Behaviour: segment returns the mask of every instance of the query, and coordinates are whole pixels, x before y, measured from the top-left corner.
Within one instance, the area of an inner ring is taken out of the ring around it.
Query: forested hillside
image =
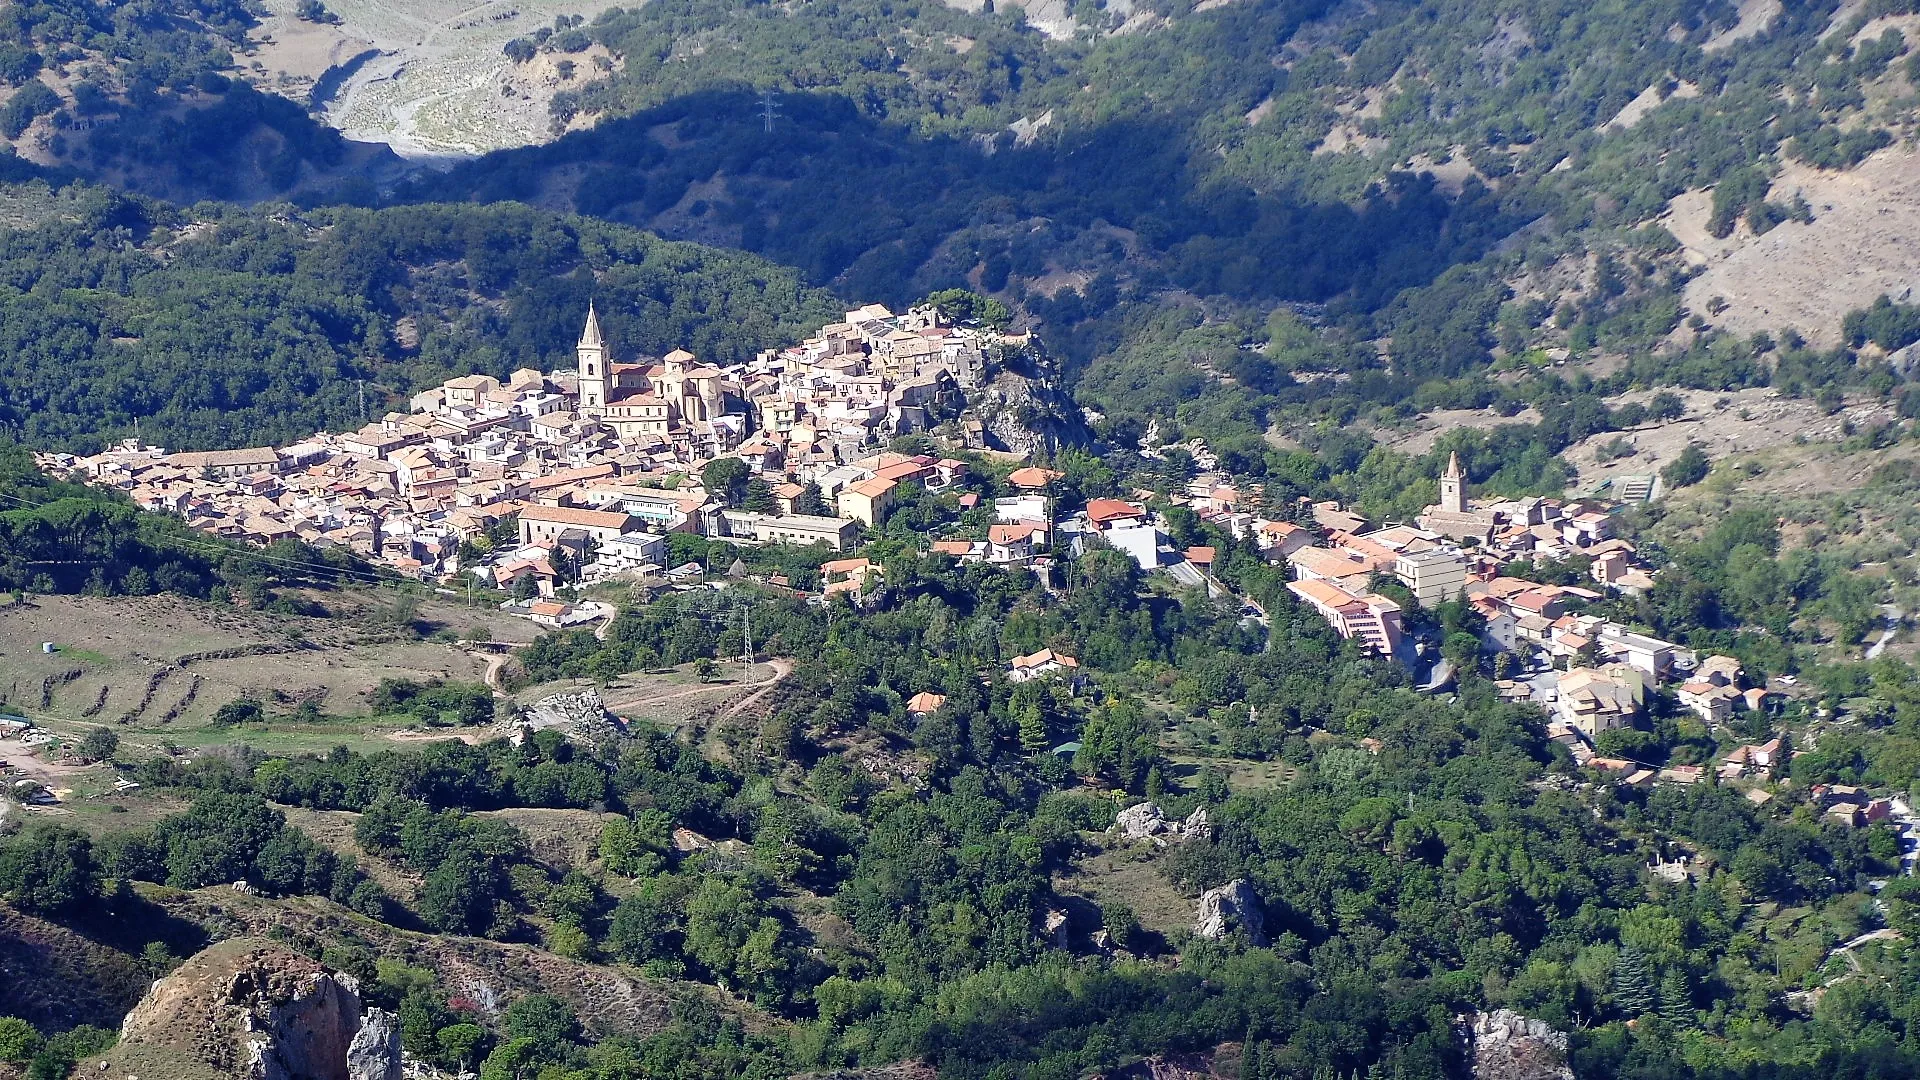
[[[1750,236],[1817,213],[1794,192],[1769,190],[1781,167],[1841,169],[1913,132],[1917,58],[1904,38],[1911,0],[1802,4],[1747,20],[1728,2],[1645,2],[1596,15],[1580,4],[1242,2],[1201,11],[1173,5],[1074,9],[1078,36],[1030,27],[1015,7],[996,15],[865,0],[793,7],[687,0],[618,11],[513,45],[511,58],[606,44],[624,63],[556,99],[560,119],[584,111],[596,124],[547,146],[494,154],[387,192],[343,172],[359,153],[290,102],[231,80],[231,47],[246,42],[247,13],[205,4],[138,12],[38,4],[11,7],[16,112],[46,103],[35,130],[64,170],[181,199],[290,193],[302,204],[523,199],[765,255],[849,300],[900,303],[958,284],[999,296],[1035,322],[1101,411],[1116,419],[1259,430],[1325,418],[1275,412],[1287,378],[1310,372],[1347,378],[1362,410],[1409,400],[1488,403],[1484,373],[1540,361],[1545,348],[1628,357],[1623,384],[1745,385],[1781,381],[1783,351],[1722,335],[1680,295],[1694,270],[1672,233],[1652,223],[1679,194],[1710,191],[1712,233]],[[338,370],[237,392],[254,414],[222,431],[210,420],[161,422],[180,446],[241,442],[240,429],[294,414],[272,433],[352,419],[343,378],[406,386],[391,370],[465,369],[469,347],[422,334],[418,355],[381,338],[350,297],[334,306],[297,368]],[[30,437],[63,441],[81,434],[61,413],[111,420],[215,407],[227,389],[166,404],[55,404]],[[1267,344],[1269,366],[1234,380],[1201,349],[1165,347],[1193,327],[1227,347]],[[1817,385],[1867,386],[1872,372],[1855,352],[1819,358]],[[1146,380],[1192,380],[1182,403],[1129,389],[1134,358],[1146,358]],[[396,326],[411,301],[379,301],[376,322]],[[220,347],[204,340],[176,353],[194,364]],[[762,118],[761,90],[778,93],[771,132]]]
[[[118,186],[178,199],[270,197],[347,165],[366,170],[385,153],[365,147],[356,152],[333,131],[309,118],[302,104],[255,90],[240,78],[236,53],[245,49],[258,12],[249,4],[220,0],[163,0],[133,5],[84,0],[31,0],[8,5],[0,14],[0,128],[6,149],[39,163],[72,170]]]
[[[0,233],[0,429],[28,444],[83,449],[129,435],[137,418],[142,438],[179,449],[295,441],[317,429],[358,427],[361,381],[375,418],[392,396],[455,374],[551,366],[571,349],[580,312],[592,296],[620,348],[657,354],[682,346],[714,359],[737,360],[819,325],[838,310],[826,294],[756,257],[666,242],[635,230],[511,206],[249,211],[206,203],[189,212],[104,191],[83,196],[76,213],[31,230]]]
[[[1027,303],[1058,332],[1165,286],[1244,303],[1329,302],[1344,329],[1370,337],[1393,332],[1379,314],[1406,288],[1429,284],[1450,266],[1469,265],[1475,307],[1497,310],[1514,275],[1568,256],[1635,250],[1623,237],[1687,189],[1714,188],[1717,230],[1744,219],[1758,232],[1807,209],[1768,199],[1767,179],[1785,160],[1841,169],[1913,130],[1913,59],[1894,18],[1911,12],[1910,0],[1795,5],[1751,26],[1725,1],[1617,4],[1602,16],[1583,4],[1259,2],[1200,11],[1143,5],[1117,34],[1123,15],[1083,7],[1081,37],[1050,41],[1012,14],[970,17],[936,4],[903,7],[864,1],[790,8],[693,0],[607,14],[581,30],[628,59],[623,71],[555,103],[596,113],[597,127],[546,147],[491,155],[419,191],[488,198],[562,195],[585,211],[717,236],[772,255],[852,294],[894,299],[969,280]],[[1533,311],[1506,321],[1522,339],[1554,337],[1588,323],[1592,338],[1643,349],[1680,320],[1674,303],[1618,327],[1617,292],[1608,310],[1564,327]],[[755,90],[786,91],[772,134],[763,131]],[[1082,350],[1092,356],[1118,332],[1109,327]],[[1678,279],[1666,277],[1652,291],[1670,298]],[[1473,328],[1491,342],[1491,315]]]
[[[1462,1074],[1453,1018],[1466,1009],[1512,1006],[1573,1032],[1572,1065],[1580,1077],[1880,1078],[1915,1069],[1913,952],[1830,955],[1830,946],[1880,924],[1915,931],[1912,879],[1896,878],[1876,907],[1868,882],[1894,873],[1894,837],[1753,803],[1729,787],[1576,787],[1531,707],[1499,702],[1491,682],[1470,677],[1455,700],[1415,693],[1393,669],[1340,642],[1254,551],[1211,533],[1223,579],[1267,607],[1271,638],[1203,595],[1156,593],[1125,556],[1101,551],[1076,564],[1064,595],[1017,571],[902,553],[886,559],[888,599],[871,611],[756,593],[755,624],[772,654],[796,658],[797,669],[759,721],[714,729],[726,752],[706,754],[647,725],[597,748],[546,731],[524,741],[307,755],[234,749],[185,764],[159,754],[126,761],[130,774],[183,809],[95,842],[55,824],[0,842],[0,889],[26,907],[71,920],[141,899],[93,895],[101,877],[201,889],[245,877],[282,896],[328,897],[367,916],[300,947],[364,978],[368,993],[398,1009],[410,1053],[445,1067],[533,1062],[597,1080],[778,1075],[919,1058],[947,1077],[1075,1077],[1161,1054],[1236,1045],[1248,1080],[1377,1073],[1426,1080]],[[568,1016],[525,1045],[513,1011],[487,1017],[444,978],[379,954],[383,924],[530,943],[582,960],[725,985],[761,1018],[748,1029],[683,1002],[668,1030],[640,1041],[584,1034]],[[725,654],[739,597],[698,589],[625,611],[606,633],[549,634],[523,653],[528,679],[638,671]],[[1913,670],[1888,660],[1818,669],[1833,693],[1883,702],[1882,729],[1794,760],[1793,784],[1912,774]],[[1182,897],[1242,877],[1265,899],[1265,946],[1247,932],[1210,942],[1114,898],[1095,906],[1077,891],[1118,853],[1145,879],[1138,895]],[[609,808],[592,865],[561,872],[539,861],[522,831],[491,811]],[[1078,776],[1157,799],[1176,817],[1206,806],[1213,829],[1162,851],[1106,834],[1116,803]],[[293,809],[351,814],[354,848],[418,881],[397,896],[290,824]],[[1075,651],[1092,683],[1007,681],[1006,659],[1044,645]],[[1673,843],[1719,868],[1696,885],[1648,879],[1644,865]],[[1169,760],[1166,725],[1210,730],[1218,745],[1198,764]],[[1242,759],[1292,762],[1289,782],[1234,789],[1227,771]],[[1666,720],[1637,753],[1693,754],[1698,726]],[[1058,949],[1041,915],[1069,910],[1074,942],[1104,928],[1109,946]],[[381,708],[403,712],[423,687],[390,685],[377,693]],[[239,742],[267,720],[259,704],[232,714]],[[915,720],[904,704],[920,691],[945,695],[941,708]],[[1720,531],[1749,542],[1769,527],[1762,516]],[[885,763],[910,759],[926,769],[916,787]],[[719,842],[690,852],[677,829]],[[1468,619],[1451,604],[1422,618]],[[1815,1004],[1787,994],[1821,985]]]

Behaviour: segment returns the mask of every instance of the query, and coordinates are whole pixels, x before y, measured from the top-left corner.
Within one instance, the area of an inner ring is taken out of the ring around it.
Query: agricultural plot
[[[483,681],[491,656],[448,641],[408,639],[357,625],[381,598],[333,593],[326,598],[341,612],[337,618],[266,615],[166,597],[122,598],[39,597],[0,616],[0,704],[61,733],[76,732],[97,724],[112,724],[133,747],[217,745],[235,739],[236,731],[209,723],[220,706],[245,696],[269,703],[269,711],[284,717],[309,701],[325,719],[309,722],[281,719],[245,727],[245,740],[266,749],[295,751],[390,744],[354,721],[371,713],[366,695],[384,679]],[[442,601],[420,606],[418,625],[509,645],[532,639],[538,628],[496,613]]]

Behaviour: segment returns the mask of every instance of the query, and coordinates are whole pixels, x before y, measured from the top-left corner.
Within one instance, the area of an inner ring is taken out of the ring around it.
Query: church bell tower
[[[1447,513],[1462,514],[1467,512],[1464,475],[1458,460],[1457,451],[1450,455],[1448,465],[1439,482],[1440,493],[1438,506],[1440,510]]]
[[[577,346],[578,368],[578,408],[581,413],[599,413],[605,409],[608,397],[608,364],[602,331],[595,309],[591,301],[584,328]]]

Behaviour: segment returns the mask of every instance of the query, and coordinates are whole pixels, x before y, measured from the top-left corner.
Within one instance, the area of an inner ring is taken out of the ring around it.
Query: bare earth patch
[[[1692,442],[1699,442],[1713,461],[1750,455],[1775,456],[1782,450],[1794,450],[1774,467],[1778,490],[1812,490],[1842,480],[1830,467],[1840,456],[1833,450],[1846,436],[1847,425],[1861,431],[1895,418],[1891,407],[1878,401],[1856,401],[1830,417],[1810,400],[1779,397],[1776,391],[1758,388],[1729,393],[1669,389],[1687,401],[1687,416],[1673,422],[1645,425],[1631,431],[1594,435],[1569,448],[1562,456],[1578,470],[1577,490],[1586,491],[1618,476],[1655,474]],[[1596,451],[1623,438],[1635,448],[1632,456],[1606,462],[1598,462]],[[1655,391],[1640,391],[1608,399],[1610,407],[1630,402],[1647,403]]]
[[[545,55],[525,64],[510,63],[501,50],[507,42],[533,33],[560,14],[594,17],[613,4],[598,0],[583,3],[552,0],[334,0],[327,6],[343,20],[338,26],[316,26],[293,17],[296,0],[266,0],[269,14],[255,34],[256,46],[242,64],[259,63],[255,81],[301,100],[331,70],[370,49],[379,52],[349,73],[326,102],[326,121],[352,140],[388,145],[403,158],[428,161],[475,156],[493,150],[548,141],[553,135],[548,107],[557,92],[577,88],[612,66],[612,58],[600,47],[566,57]],[[560,61],[571,61],[573,71],[562,73]]]
[[[1706,52],[1716,52],[1758,35],[1763,32],[1784,10],[1783,0],[1741,0],[1738,9],[1738,21],[1734,26],[1713,35],[1702,47]]]
[[[1685,288],[1687,306],[1717,326],[1741,336],[1791,327],[1822,348],[1838,343],[1841,317],[1848,311],[1865,307],[1881,294],[1910,297],[1920,281],[1920,150],[1894,146],[1873,155],[1852,171],[1830,172],[1790,162],[1773,184],[1772,199],[1783,202],[1798,193],[1812,206],[1813,223],[1787,222],[1756,238],[1743,223],[1729,238],[1715,239],[1705,232],[1712,201],[1708,192],[1690,192],[1675,199],[1661,222],[1684,244],[1688,259],[1706,269]],[[1728,306],[1716,315],[1709,311],[1716,297]]]
[[[1396,451],[1412,455],[1426,454],[1446,432],[1461,428],[1488,430],[1502,425],[1535,423],[1540,419],[1537,411],[1529,407],[1510,417],[1488,410],[1437,410],[1421,415],[1408,428],[1375,430],[1372,434],[1378,442]]]

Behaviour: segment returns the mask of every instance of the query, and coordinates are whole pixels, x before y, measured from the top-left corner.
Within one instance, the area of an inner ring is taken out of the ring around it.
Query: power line
[[[779,104],[777,95],[772,89],[764,90],[761,96],[761,114],[763,121],[765,133],[770,134],[774,131],[774,123],[779,117]]]

